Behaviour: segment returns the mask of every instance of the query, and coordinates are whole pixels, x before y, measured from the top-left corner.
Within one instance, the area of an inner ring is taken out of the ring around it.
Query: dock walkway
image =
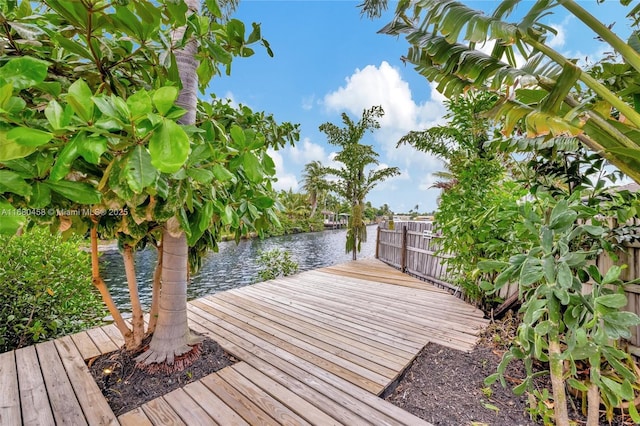
[[[0,424],[5,425],[104,425],[111,424],[134,425],[338,425],[412,425],[429,424],[377,397],[389,384],[393,383],[426,343],[433,342],[467,352],[473,348],[479,331],[487,324],[481,312],[444,291],[401,273],[377,260],[367,259],[306,272],[293,276],[219,293],[188,302],[190,327],[214,339],[240,362],[167,394],[116,418],[86,368],[84,360],[115,350],[123,342],[113,324],[0,355]]]

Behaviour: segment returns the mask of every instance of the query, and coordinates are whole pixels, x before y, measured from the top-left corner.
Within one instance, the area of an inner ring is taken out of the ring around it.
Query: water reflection
[[[256,262],[260,250],[266,251],[276,248],[287,249],[299,265],[300,271],[313,269],[350,261],[352,257],[344,252],[346,230],[333,230],[321,232],[300,234],[269,238],[264,240],[243,240],[237,245],[233,242],[225,242],[220,244],[218,253],[209,253],[204,262],[202,269],[192,277],[188,289],[188,300],[210,294],[255,283],[259,267]],[[103,253],[101,258],[103,278],[107,284],[118,307],[125,312],[130,310],[128,292],[122,259],[119,253],[115,252]],[[136,271],[141,302],[146,310],[151,300],[151,286],[157,255],[154,249],[148,248],[136,254]],[[358,254],[358,258],[374,257],[375,253],[375,227],[368,227],[369,240],[362,245],[362,251]]]

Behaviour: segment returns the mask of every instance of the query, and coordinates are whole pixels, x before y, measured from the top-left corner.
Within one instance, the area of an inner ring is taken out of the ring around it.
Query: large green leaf
[[[165,173],[173,173],[179,170],[181,166],[185,164],[189,154],[189,139],[187,135],[179,125],[172,121],[164,118],[162,123],[155,131],[150,139],[149,148],[152,163],[155,168]]]
[[[11,58],[0,70],[0,84],[11,83],[15,90],[22,90],[36,85],[43,82],[46,79],[48,67],[48,63],[44,61],[26,56],[16,58]]]
[[[179,92],[177,87],[170,86],[166,86],[158,89],[153,93],[153,102],[156,108],[161,115],[166,115],[171,108],[174,104],[178,96]]]
[[[203,184],[209,184],[214,178],[214,174],[210,170],[197,168],[189,168],[186,172],[188,176],[195,180],[197,182]]]
[[[59,181],[69,174],[73,162],[78,156],[77,138],[75,138],[67,143],[63,148],[57,157],[55,163],[51,169],[49,179],[52,181]]]
[[[145,89],[141,89],[129,97],[126,102],[131,113],[131,118],[134,120],[138,118],[146,116],[148,113],[152,112],[152,100],[149,94]]]
[[[251,182],[256,183],[263,181],[263,171],[258,158],[251,152],[246,152],[243,156],[243,166],[246,174],[248,178]]]
[[[77,136],[77,144],[78,154],[84,158],[88,162],[92,164],[98,164],[102,155],[107,151],[108,145],[108,141],[104,136],[96,135],[89,136],[83,132]]]
[[[235,178],[235,177],[231,172],[221,165],[219,164],[215,164],[212,168],[211,170],[218,181],[223,182],[230,180]]]
[[[45,181],[46,185],[53,191],[74,202],[81,204],[96,204],[101,202],[101,193],[89,184],[83,182],[69,181],[58,181],[60,182]]]
[[[605,295],[598,297],[594,300],[595,304],[602,305],[611,308],[622,308],[627,304],[627,300],[625,294],[608,294],[610,295]]]
[[[29,202],[29,206],[35,209],[39,209],[47,207],[51,202],[51,189],[42,182],[36,182],[33,184],[31,196]]]
[[[17,173],[7,170],[0,170],[0,193],[7,192],[13,193],[24,197],[28,197],[31,193],[32,189],[30,185]]]
[[[146,148],[139,145],[128,155],[125,167],[125,176],[131,190],[137,193],[142,193],[146,187],[153,185],[157,177],[157,172],[151,162],[151,157]]]
[[[20,212],[14,208],[11,204],[1,198],[0,199],[0,234],[15,234],[18,230],[26,221],[26,217],[20,214]]]
[[[527,286],[535,283],[542,279],[544,275],[543,269],[536,259],[529,258],[523,263],[519,278],[521,286]]]
[[[51,100],[45,109],[45,115],[51,126],[55,130],[61,129],[67,126],[70,122],[71,118],[73,115],[73,110],[68,106],[64,108],[55,100]]]
[[[94,104],[92,97],[92,93],[88,85],[82,80],[78,80],[69,87],[66,99],[69,104],[77,115],[86,122],[90,122],[93,118]]]
[[[15,159],[23,158],[33,153],[36,149],[36,147],[22,145],[11,139],[7,138],[7,132],[3,131],[0,131],[0,161],[7,161]]]
[[[233,140],[237,146],[241,148],[245,147],[246,143],[246,139],[245,134],[243,130],[240,126],[234,124],[231,128],[230,130],[230,134]]]
[[[54,136],[50,133],[35,129],[24,127],[16,127],[7,132],[7,138],[13,140],[19,144],[28,147],[37,147],[48,143]]]

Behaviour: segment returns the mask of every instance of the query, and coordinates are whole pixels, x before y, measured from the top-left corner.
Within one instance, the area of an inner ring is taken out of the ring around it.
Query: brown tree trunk
[[[144,326],[144,319],[142,307],[140,302],[137,282],[135,270],[135,261],[132,247],[125,244],[122,256],[123,256],[124,264],[132,310],[132,317],[131,322],[133,334],[133,338],[131,343],[131,347],[127,346],[127,348],[131,350],[140,347],[144,338],[145,333]]]
[[[92,278],[93,285],[97,288],[101,295],[102,299],[111,315],[116,326],[124,338],[125,343],[125,347],[130,348],[133,344],[133,334],[125,322],[119,310],[115,304],[106,284],[101,277],[99,267],[98,245],[97,228],[97,219],[92,217],[93,224],[90,232],[91,248]]]
[[[600,372],[600,357],[593,357],[598,360],[590,365],[590,383],[588,387],[587,398],[587,426],[599,426],[600,402],[600,390],[596,383],[596,379]],[[633,401],[629,403],[634,403]]]
[[[567,406],[567,401],[565,387],[565,382],[563,378],[563,361],[561,358],[561,350],[559,342],[557,339],[550,339],[549,344],[549,353],[550,373],[552,385],[552,390],[554,402],[554,409],[555,421],[557,426],[569,426],[569,420]]]

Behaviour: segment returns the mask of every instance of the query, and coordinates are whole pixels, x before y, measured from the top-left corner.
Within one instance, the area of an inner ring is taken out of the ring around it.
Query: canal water
[[[238,244],[232,241],[219,243],[219,251],[209,253],[203,263],[202,269],[192,277],[188,286],[188,300],[194,299],[217,292],[252,284],[258,281],[259,266],[257,262],[260,251],[266,251],[278,248],[290,251],[293,260],[299,263],[299,272],[351,261],[351,255],[345,253],[346,230],[327,230],[329,231],[298,234],[262,239],[243,240]],[[101,269],[103,277],[109,288],[117,306],[124,312],[130,311],[130,305],[125,274],[121,255],[116,251],[103,253],[101,257]],[[141,301],[145,310],[149,307],[151,300],[151,286],[157,255],[155,249],[148,248],[136,254],[136,271]],[[358,258],[370,258],[375,256],[376,227],[370,226],[368,230],[368,241],[362,244],[362,251],[358,254]]]

